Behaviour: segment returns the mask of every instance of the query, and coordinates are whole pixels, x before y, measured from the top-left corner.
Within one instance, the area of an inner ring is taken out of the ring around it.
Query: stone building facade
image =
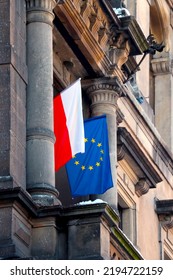
[[[173,259],[173,119],[172,115],[173,75],[173,0],[57,0],[2,0],[0,4],[0,173],[0,259],[137,259]],[[54,167],[53,97],[80,77],[82,85],[83,115],[85,119],[95,116],[106,114],[108,127],[111,167],[114,186],[102,195],[72,199],[69,189],[68,181],[64,167],[55,174]],[[82,204],[79,201],[95,201]]]

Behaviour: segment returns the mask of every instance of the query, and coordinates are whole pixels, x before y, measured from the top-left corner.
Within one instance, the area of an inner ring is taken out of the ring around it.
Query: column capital
[[[122,85],[121,83],[116,76],[115,78],[109,77],[101,77],[99,78],[84,80],[82,82],[82,86],[85,90],[86,89],[87,94],[89,94],[93,92],[100,91],[107,91],[105,92],[111,91],[116,93],[117,97],[119,97],[123,94]]]
[[[26,2],[27,19],[27,23],[36,22],[41,22],[46,23],[52,26],[52,22],[54,18],[53,10],[56,5],[56,1],[54,0],[44,0],[40,1],[30,0],[25,0]]]
[[[121,85],[120,81],[116,78],[102,77],[104,78],[99,78],[88,80],[86,80],[82,81],[82,86],[86,93],[89,97],[92,103],[91,106],[92,108],[96,106],[98,110],[99,105],[103,107],[102,110],[104,111],[101,113],[115,113],[117,105],[117,99],[121,96],[123,95],[123,88],[122,90],[123,85]]]
[[[153,73],[155,74],[153,75],[166,74],[173,74],[173,59],[172,59],[169,57],[164,57],[160,58],[156,58],[152,59],[151,64]]]

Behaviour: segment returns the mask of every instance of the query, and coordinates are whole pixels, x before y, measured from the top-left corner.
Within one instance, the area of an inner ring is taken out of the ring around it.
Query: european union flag
[[[106,118],[106,116],[101,116],[86,120],[84,123],[85,137],[85,153],[78,153],[66,164],[66,168],[70,186],[72,195],[73,197],[78,196],[88,195],[95,194],[101,194],[113,186],[109,155],[108,136]]]

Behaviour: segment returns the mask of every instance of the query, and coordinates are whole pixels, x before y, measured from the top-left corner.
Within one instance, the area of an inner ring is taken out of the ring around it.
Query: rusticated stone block
[[[0,22],[6,22],[7,20],[10,16],[10,9],[9,0],[4,1],[6,0],[2,1],[0,1],[1,2],[0,17]]]
[[[10,208],[0,208],[0,230],[1,228],[0,233],[0,243],[5,242],[6,239],[8,241],[11,237],[12,220],[12,209]]]
[[[47,218],[38,220],[33,220],[33,224],[32,241],[32,256],[37,256],[37,258],[52,258],[56,255],[57,241],[57,232],[56,228],[55,219],[53,218]]]
[[[15,202],[11,203],[11,205],[9,204],[10,198],[10,194],[9,196],[9,200],[7,204],[4,201],[1,206],[0,211],[0,258],[11,258],[26,257],[30,256],[31,234],[31,225],[25,215],[26,210],[23,209],[20,204],[15,204]]]
[[[69,223],[68,231],[69,249],[69,254],[68,258],[71,259],[109,259],[110,257],[110,237],[109,232],[101,221],[100,219],[96,220],[95,218],[91,219],[85,219],[85,218],[81,220],[74,220]]]
[[[69,226],[69,259],[81,259],[96,258],[100,258],[100,225],[99,223],[83,224],[76,224],[75,221],[74,224]]]
[[[0,154],[0,176],[4,176],[9,174],[9,151],[2,151],[1,149]],[[2,182],[0,182],[0,187],[2,187]],[[1,141],[1,133],[0,135],[0,143]]]

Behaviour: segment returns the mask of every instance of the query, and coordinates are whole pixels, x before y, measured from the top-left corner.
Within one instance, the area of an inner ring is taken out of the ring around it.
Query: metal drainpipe
[[[159,243],[159,247],[161,248],[159,248],[160,254],[160,260],[163,260],[163,255],[162,240],[162,227],[160,222],[159,221],[158,231],[159,237],[159,241],[158,239]]]

